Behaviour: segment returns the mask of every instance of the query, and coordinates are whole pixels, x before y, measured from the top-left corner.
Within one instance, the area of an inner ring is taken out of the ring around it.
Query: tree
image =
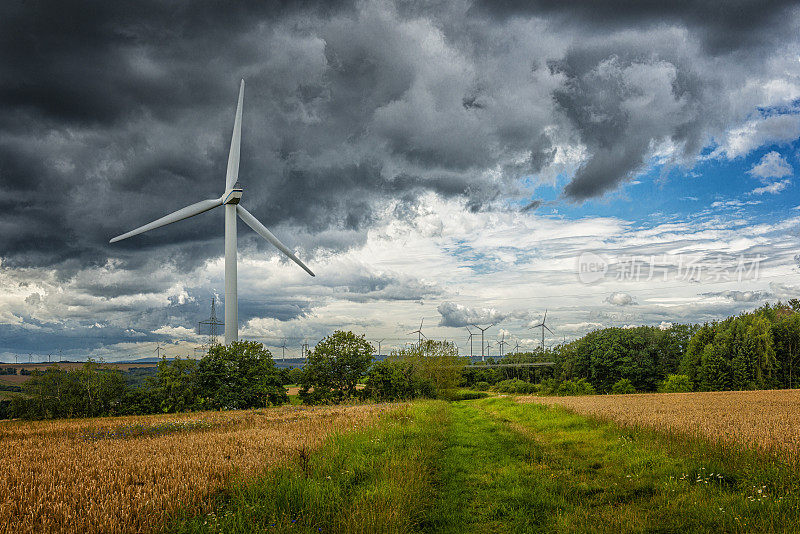
[[[710,342],[703,350],[701,360],[700,375],[700,382],[702,389],[712,391],[720,391],[729,389],[731,381],[729,362],[718,353]]]
[[[243,409],[288,403],[288,397],[273,362],[271,353],[260,343],[252,341],[237,341],[227,346],[214,345],[197,365],[197,381],[200,406],[215,409]]]
[[[410,399],[418,397],[437,397],[452,398],[454,390],[458,387],[469,359],[460,357],[455,346],[451,343],[428,340],[412,348],[393,351],[388,360],[374,364],[368,375],[366,393],[379,400]]]
[[[319,342],[309,355],[300,380],[301,388],[298,394],[304,403],[311,404],[341,402],[356,395],[358,381],[365,376],[373,358],[373,347],[366,340],[364,335],[358,336],[349,331],[336,331]]]
[[[157,406],[158,410],[166,413],[188,411],[199,406],[200,400],[197,367],[198,368],[197,360],[176,358],[170,362],[164,357],[158,365],[156,376],[151,380],[149,388],[154,402]]]
[[[636,390],[630,380],[623,378],[612,385],[611,392],[613,394],[629,394],[636,393]]]
[[[687,375],[671,374],[660,384],[659,391],[664,393],[668,393],[691,392],[692,390],[691,382]]]

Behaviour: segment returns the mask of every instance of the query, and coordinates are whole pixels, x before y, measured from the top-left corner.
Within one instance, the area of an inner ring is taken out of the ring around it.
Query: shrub
[[[432,382],[421,377],[417,374],[414,365],[407,361],[399,361],[385,360],[375,363],[371,368],[367,377],[365,391],[366,395],[379,401],[398,400],[404,400],[422,397],[435,397],[435,388]]]
[[[636,390],[629,379],[623,378],[614,383],[611,389],[611,394],[629,394],[636,393]]]
[[[456,388],[461,381],[466,360],[458,356],[456,347],[451,343],[428,340],[417,347],[392,352],[389,358],[372,366],[367,381],[366,394],[378,400],[405,399],[420,397],[438,397],[450,399],[456,395]]]
[[[486,398],[488,395],[488,393],[481,391],[474,391],[464,390],[460,391],[454,390],[448,390],[441,398],[452,401],[473,400],[477,399]]]
[[[691,381],[687,375],[670,374],[664,381],[662,381],[659,387],[659,392],[670,393],[691,392],[692,390]]]
[[[482,381],[475,383],[471,388],[471,389],[481,391],[485,391],[489,390],[491,386],[488,382],[484,381]]]
[[[556,394],[562,396],[592,395],[596,393],[595,388],[584,378],[575,381],[569,380],[562,382],[557,389]]]
[[[495,386],[495,388],[498,392],[512,394],[529,394],[538,393],[539,387],[535,384],[517,379],[516,378],[502,381]]]

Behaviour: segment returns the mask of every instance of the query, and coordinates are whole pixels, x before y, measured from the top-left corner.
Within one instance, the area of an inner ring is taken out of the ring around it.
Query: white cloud
[[[762,187],[757,188],[753,190],[750,194],[756,195],[769,194],[777,194],[787,188],[791,183],[790,179],[787,179],[772,183],[771,183]]]
[[[771,144],[789,143],[800,138],[800,114],[780,114],[752,120],[737,128],[730,130],[725,140],[712,156],[725,155],[729,160],[746,155],[759,147]]]
[[[616,306],[625,306],[637,304],[634,299],[631,295],[623,292],[614,292],[606,297],[605,302],[612,304]]]
[[[783,156],[776,151],[772,151],[764,155],[757,165],[756,163],[747,173],[762,180],[777,178],[782,178],[793,175],[793,169]]]
[[[198,341],[201,337],[194,331],[185,327],[165,325],[157,329],[153,330],[153,333],[169,336],[175,339],[194,341]]]

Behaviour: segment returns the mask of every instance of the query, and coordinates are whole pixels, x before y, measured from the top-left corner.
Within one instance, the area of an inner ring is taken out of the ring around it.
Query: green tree
[[[336,331],[319,342],[309,355],[300,380],[301,388],[298,395],[306,404],[337,403],[356,396],[358,381],[366,375],[372,361],[374,351],[363,335],[358,336],[349,331]]]
[[[200,390],[198,381],[199,375],[197,371],[198,365],[197,360],[176,358],[170,361],[163,357],[158,366],[156,375],[150,382],[149,388],[152,399],[158,410],[166,413],[186,411],[200,407]],[[131,401],[138,400],[131,397]]]
[[[718,353],[710,342],[703,350],[701,359],[700,374],[700,382],[702,390],[719,391],[730,389],[731,379],[729,362]]]
[[[631,381],[624,377],[612,385],[611,392],[613,394],[629,394],[636,393],[636,390]]]
[[[368,374],[366,393],[379,400],[408,399],[419,397],[437,397],[452,398],[455,390],[461,382],[468,359],[458,356],[458,351],[452,343],[428,340],[412,348],[393,351],[387,360],[374,364]]]
[[[667,393],[692,392],[692,386],[688,376],[676,374],[669,374],[659,387],[659,392]]]
[[[252,341],[237,341],[227,346],[214,345],[197,365],[197,382],[199,399],[199,406],[214,409],[242,409],[287,403],[288,397],[281,383],[280,377],[272,359],[271,353],[260,343]]]

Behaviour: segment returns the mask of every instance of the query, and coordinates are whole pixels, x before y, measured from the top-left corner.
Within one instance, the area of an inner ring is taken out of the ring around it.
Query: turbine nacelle
[[[238,204],[242,196],[243,190],[242,186],[237,181],[230,190],[225,192],[221,198],[223,204]]]

